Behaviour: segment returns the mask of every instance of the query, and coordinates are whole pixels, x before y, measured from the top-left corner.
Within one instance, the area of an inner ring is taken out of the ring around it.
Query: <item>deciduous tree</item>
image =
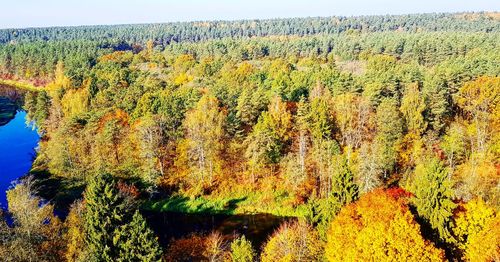
[[[331,224],[326,247],[326,258],[331,261],[444,261],[444,252],[435,247],[421,236],[419,227],[404,200],[393,196],[388,192],[379,189],[363,195],[360,200],[343,208]]]

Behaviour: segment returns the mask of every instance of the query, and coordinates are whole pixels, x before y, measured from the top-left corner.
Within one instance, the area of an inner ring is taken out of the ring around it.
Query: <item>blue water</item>
[[[6,208],[7,204],[6,197],[6,192],[16,179],[24,175],[30,170],[35,153],[35,149],[38,145],[39,137],[38,133],[31,127],[26,124],[26,113],[23,111],[18,111],[14,119],[5,125],[0,127],[0,206]]]

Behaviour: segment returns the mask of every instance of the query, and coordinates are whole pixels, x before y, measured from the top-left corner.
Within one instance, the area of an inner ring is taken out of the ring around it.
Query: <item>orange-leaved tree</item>
[[[406,202],[401,196],[407,194],[403,190],[397,189],[384,190],[378,189],[363,196],[356,202],[344,207],[332,222],[327,238],[326,251],[326,258],[330,261],[444,261],[444,252],[422,237],[419,226],[412,215]]]

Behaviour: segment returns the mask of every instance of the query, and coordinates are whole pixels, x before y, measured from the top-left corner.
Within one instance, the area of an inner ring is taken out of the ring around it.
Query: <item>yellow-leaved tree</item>
[[[456,239],[458,248],[462,252],[463,258],[469,261],[500,261],[500,217],[494,208],[488,206],[482,199],[478,198],[470,201],[463,205],[463,211],[457,214],[454,225],[452,229]]]
[[[261,257],[261,262],[281,262],[304,261],[320,261],[322,257],[322,252],[323,252],[321,243],[318,233],[312,229],[312,227],[303,222],[287,222],[282,225],[272,236],[266,244]]]
[[[185,132],[185,137],[180,143],[178,147],[178,154],[177,165],[189,167],[187,178],[188,184],[195,187],[211,185],[216,175],[220,171],[222,164],[222,160],[221,156],[223,144],[225,112],[219,108],[218,99],[210,95],[204,95],[193,109],[187,112],[183,125]]]
[[[387,191],[378,189],[363,196],[356,202],[343,208],[338,215],[332,222],[327,236],[326,253],[326,258],[331,261],[444,261],[444,252],[422,237],[419,226],[412,215],[406,202],[401,196],[408,194],[400,189],[391,189]]]

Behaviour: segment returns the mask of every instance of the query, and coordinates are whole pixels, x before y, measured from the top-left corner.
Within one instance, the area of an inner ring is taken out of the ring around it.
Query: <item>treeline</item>
[[[375,16],[296,18],[261,20],[217,21],[209,21],[157,24],[118,25],[110,26],[94,26],[10,29],[0,30],[0,43],[43,41],[56,41],[81,40],[100,41],[104,39],[112,41],[122,41],[132,44],[144,44],[150,40],[162,45],[167,45],[178,42],[196,42],[224,38],[241,38],[274,36],[278,35],[287,36],[306,36],[322,34],[336,34],[352,30],[363,32],[380,32],[395,31],[412,32],[458,31],[465,32],[498,32],[500,28],[498,24],[498,13],[452,13],[397,15]]]

